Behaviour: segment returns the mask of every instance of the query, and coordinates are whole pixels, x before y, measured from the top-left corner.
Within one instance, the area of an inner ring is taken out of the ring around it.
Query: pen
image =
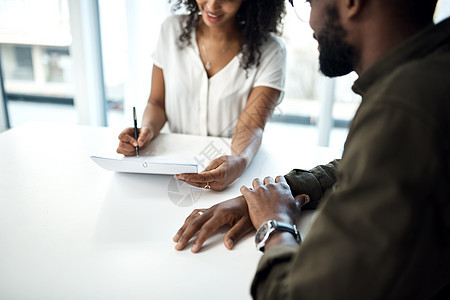
[[[134,127],[134,135],[136,142],[137,142],[138,138],[137,120],[136,115],[136,111],[135,107],[133,107],[133,111]],[[139,157],[139,145],[137,144],[136,147],[136,156]]]

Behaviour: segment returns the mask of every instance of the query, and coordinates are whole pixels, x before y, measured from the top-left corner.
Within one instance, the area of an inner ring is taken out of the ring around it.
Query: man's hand
[[[252,183],[253,188],[241,187],[241,191],[246,201],[248,208],[250,217],[253,224],[254,228],[259,228],[262,223],[269,220],[275,220],[291,224],[295,224],[301,212],[301,206],[305,204],[309,201],[309,197],[306,195],[300,195],[294,198],[284,176],[277,176],[275,180],[270,177],[266,177],[263,182],[258,178],[254,179]]]
[[[187,218],[184,224],[173,238],[174,242],[177,242],[175,249],[180,250],[184,249],[192,237],[197,233],[199,233],[192,247],[191,251],[195,253],[199,251],[205,241],[221,227],[225,225],[230,225],[231,227],[225,236],[224,243],[228,249],[232,249],[239,239],[247,233],[254,229],[249,216],[246,202],[242,196],[240,196],[217,204],[208,209],[194,210]]]
[[[245,170],[247,165],[245,159],[236,155],[225,155],[217,158],[211,161],[211,162],[205,170],[197,174],[186,173],[174,175],[175,179],[181,180],[191,185],[202,188],[208,185],[212,190],[220,191],[224,189],[241,175]]]

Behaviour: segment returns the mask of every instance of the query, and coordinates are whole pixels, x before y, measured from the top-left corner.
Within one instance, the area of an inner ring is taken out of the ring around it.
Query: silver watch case
[[[258,229],[255,236],[255,242],[257,250],[264,252],[264,248],[266,243],[270,236],[274,231],[284,231],[289,232],[293,234],[297,242],[301,241],[300,240],[300,235],[295,224],[292,225],[279,222],[275,220],[270,220],[263,223]]]

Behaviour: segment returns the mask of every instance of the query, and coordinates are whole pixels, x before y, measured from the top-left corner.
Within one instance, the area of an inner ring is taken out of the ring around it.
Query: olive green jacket
[[[266,251],[260,262],[251,289],[252,297],[261,299],[438,299],[444,291],[449,292],[450,274],[450,18],[435,26],[429,26],[394,49],[362,74],[353,86],[353,90],[362,96],[362,102],[351,124],[342,159],[309,171],[294,170],[285,176],[294,194],[310,193],[313,207],[322,199],[317,216],[306,238],[300,246],[280,246]]]

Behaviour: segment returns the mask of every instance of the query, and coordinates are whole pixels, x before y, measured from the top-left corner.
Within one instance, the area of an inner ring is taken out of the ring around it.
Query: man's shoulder
[[[396,68],[379,83],[374,87],[379,90],[373,93],[379,93],[382,98],[395,100],[402,99],[413,104],[437,102],[442,105],[442,99],[447,99],[450,92],[450,52],[442,52],[409,62]]]
[[[413,82],[419,87],[431,90],[435,90],[437,86],[441,86],[447,90],[450,89],[450,51],[444,51],[446,52],[441,52],[430,55],[421,59],[415,60],[405,64],[397,68],[392,77],[404,83]],[[415,89],[417,86],[410,86],[411,89]],[[405,77],[404,81],[400,80]],[[442,83],[446,83],[443,86]]]
[[[394,69],[387,75],[371,87],[370,91],[363,100],[363,106],[370,111],[375,107],[381,108],[385,110],[401,112],[406,115],[413,115],[417,120],[421,120],[433,126],[436,125],[447,132],[449,130],[450,114],[450,103],[449,99],[450,91],[450,52],[432,55],[406,63]]]

